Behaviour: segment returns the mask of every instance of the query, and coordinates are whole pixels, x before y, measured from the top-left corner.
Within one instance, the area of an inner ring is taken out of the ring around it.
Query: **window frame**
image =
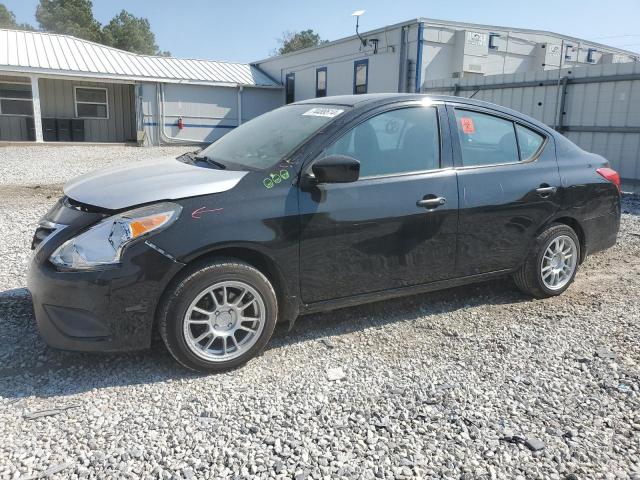
[[[360,125],[379,115],[393,111],[409,108],[434,108],[436,112],[436,120],[438,128],[439,146],[439,166],[434,169],[429,169],[407,172],[401,172],[389,174],[365,176],[359,178],[357,182],[390,178],[430,174],[452,168],[453,166],[453,160],[450,156],[451,152],[451,139],[447,130],[448,126],[448,120],[445,103],[443,102],[431,102],[427,104],[420,101],[407,101],[409,102],[396,103],[383,106],[364,113],[353,121],[349,123],[348,128],[338,130],[322,144],[318,152],[312,155],[312,160],[305,164],[302,169],[303,174],[307,175],[311,174],[313,164],[322,158],[324,151],[341,138],[349,133]]]
[[[447,103],[447,108],[450,130],[451,140],[454,151],[454,167],[456,170],[479,169],[507,166],[524,165],[536,163],[549,142],[550,135],[546,132],[538,127],[529,123],[524,120],[502,112],[466,104],[456,103],[455,104]],[[512,123],[518,151],[518,161],[512,162],[485,164],[487,165],[464,165],[458,130],[457,120],[455,114],[455,110],[469,111],[499,118],[508,121]],[[529,159],[521,160],[522,155],[519,141],[517,133],[516,124],[533,131],[543,137],[543,141],[537,151]]]
[[[285,105],[292,104],[290,103],[295,103],[295,72],[290,72],[285,75]],[[290,102],[289,100],[289,91],[288,87],[290,80],[292,83],[292,97]]]
[[[364,58],[366,59],[362,59],[354,61],[353,76],[353,95],[367,94],[368,92],[369,62],[369,58]],[[357,70],[360,65],[365,65],[365,80],[364,87],[365,91],[357,94]]]
[[[316,69],[316,91],[315,98],[323,98],[327,96],[328,92],[328,73],[327,68],[325,65],[324,67],[320,67]],[[325,79],[325,84],[324,93],[323,95],[319,95],[320,90],[319,87],[319,74],[324,71]]]
[[[33,91],[30,83],[26,82],[8,81],[0,81],[0,84],[26,85],[30,87],[31,98],[0,97],[0,116],[17,117],[33,117]],[[20,101],[29,102],[31,105],[32,114],[23,114],[3,113],[1,103],[2,100]]]
[[[569,49],[573,49],[575,47],[574,46],[570,44],[566,44],[565,46],[564,59],[567,60],[571,61],[573,57],[572,55],[573,51]]]
[[[495,38],[501,38],[501,35],[497,33],[489,33],[488,46],[489,50],[499,50],[499,46],[493,43]]]
[[[593,48],[588,48],[586,62],[591,64],[596,63],[594,57],[594,53],[598,52],[597,51],[597,49]]]
[[[110,120],[109,102],[108,89],[105,87],[91,87],[76,85],[74,88],[74,118],[78,119],[93,120]],[[93,102],[79,101],[77,97],[77,89],[97,90],[101,90],[105,92],[105,102]],[[101,105],[105,105],[106,109],[106,117],[80,116],[78,114],[78,104]]]

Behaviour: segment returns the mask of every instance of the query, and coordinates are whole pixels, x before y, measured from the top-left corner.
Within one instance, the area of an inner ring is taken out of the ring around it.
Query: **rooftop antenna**
[[[365,38],[364,40],[359,33],[359,19],[365,12],[365,10],[357,10],[350,15],[356,17],[356,34],[360,40],[362,44],[362,46],[366,46],[367,42]]]

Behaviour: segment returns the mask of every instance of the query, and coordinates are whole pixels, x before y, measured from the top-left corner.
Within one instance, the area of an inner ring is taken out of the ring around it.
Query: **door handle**
[[[540,197],[545,198],[553,194],[557,191],[557,187],[548,186],[544,186],[544,183],[543,185],[536,189],[536,192]]]
[[[428,209],[433,209],[443,205],[447,202],[445,197],[432,197],[430,198],[424,198],[417,202],[417,206]]]

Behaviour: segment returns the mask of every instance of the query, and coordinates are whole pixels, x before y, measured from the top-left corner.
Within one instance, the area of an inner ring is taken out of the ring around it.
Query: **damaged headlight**
[[[50,257],[50,261],[56,266],[68,269],[90,269],[102,266],[118,264],[123,250],[125,246],[136,239],[161,230],[165,229],[177,220],[182,209],[180,205],[166,202],[139,208],[106,218],[86,231],[62,244]]]

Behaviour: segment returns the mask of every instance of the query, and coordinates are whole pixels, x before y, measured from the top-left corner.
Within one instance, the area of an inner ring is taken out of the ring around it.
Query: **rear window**
[[[528,160],[534,157],[544,142],[544,137],[528,128],[527,128],[516,123],[516,129],[520,151],[522,161]]]

